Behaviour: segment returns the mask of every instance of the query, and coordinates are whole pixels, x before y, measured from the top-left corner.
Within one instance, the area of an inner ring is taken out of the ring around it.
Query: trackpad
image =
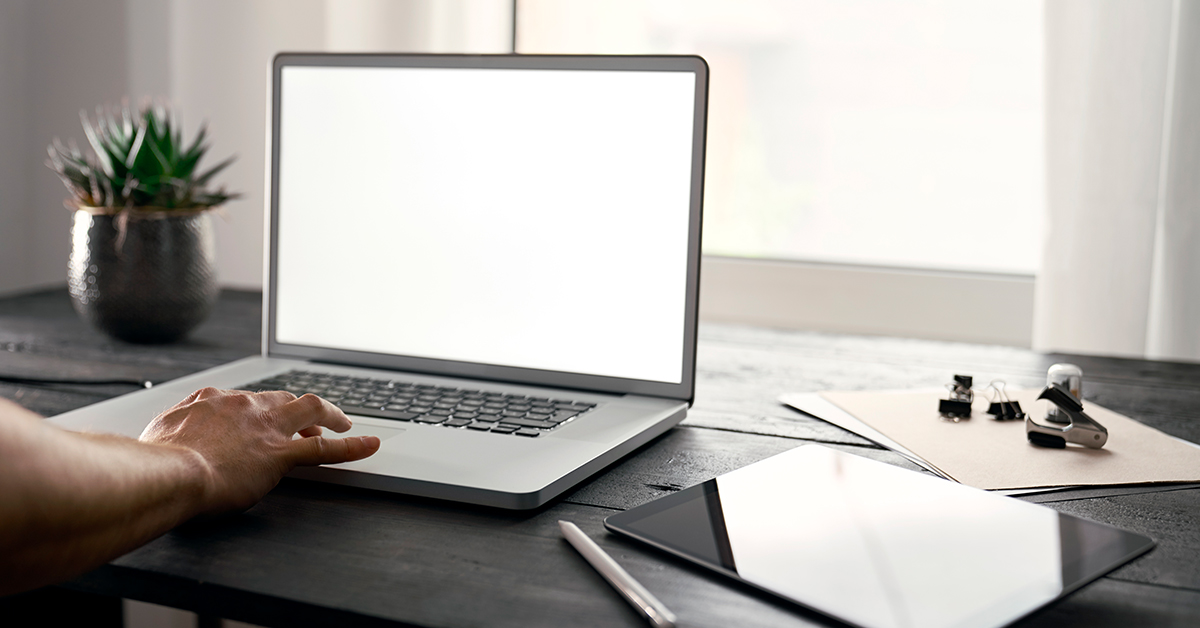
[[[343,433],[337,433],[327,429],[323,430],[323,436],[330,438],[335,438],[351,436],[367,436],[371,435],[379,437],[381,441],[385,441],[407,430],[403,428],[385,427],[364,423],[359,423],[355,422],[351,429]]]

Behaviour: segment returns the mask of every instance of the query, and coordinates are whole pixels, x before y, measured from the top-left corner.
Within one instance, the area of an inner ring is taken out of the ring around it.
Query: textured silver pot
[[[75,211],[69,267],[69,289],[76,311],[94,327],[116,338],[135,343],[165,343],[181,339],[207,318],[218,296],[213,229],[208,211],[132,209],[116,214],[106,213],[104,208],[83,208]]]

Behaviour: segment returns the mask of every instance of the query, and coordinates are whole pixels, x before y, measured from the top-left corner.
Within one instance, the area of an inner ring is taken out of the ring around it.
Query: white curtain
[[[1035,297],[1034,348],[1044,350],[1200,361],[1200,0],[1051,0],[1046,3],[1047,236]]]

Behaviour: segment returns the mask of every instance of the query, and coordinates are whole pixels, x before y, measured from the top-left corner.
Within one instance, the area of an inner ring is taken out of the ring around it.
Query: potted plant
[[[214,239],[209,211],[238,195],[209,188],[213,177],[233,161],[232,157],[203,172],[198,167],[207,149],[203,126],[194,140],[185,146],[180,126],[163,106],[146,106],[135,112],[126,104],[118,110],[98,110],[95,122],[81,111],[82,125],[93,154],[84,154],[72,141],[66,147],[56,138],[50,146],[47,165],[58,175],[72,195],[64,204],[74,212],[69,270],[69,290],[78,313],[95,327],[119,339],[140,343],[172,342],[184,336],[207,318],[217,297]]]

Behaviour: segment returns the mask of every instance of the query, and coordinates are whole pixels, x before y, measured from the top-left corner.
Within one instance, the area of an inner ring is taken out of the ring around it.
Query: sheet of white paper
[[[778,397],[781,402],[802,412],[842,428],[902,455],[918,465],[943,478],[950,479],[948,476],[895,441],[856,418],[822,397],[817,393],[788,393]]]
[[[896,452],[918,465],[945,479],[954,480],[931,464],[895,441],[849,414],[817,393],[785,393],[778,398],[781,402],[799,411],[842,428],[888,449]],[[1040,487],[1034,488],[1006,489],[990,491],[995,493],[1010,496],[1015,496],[1069,489],[1076,487]]]

